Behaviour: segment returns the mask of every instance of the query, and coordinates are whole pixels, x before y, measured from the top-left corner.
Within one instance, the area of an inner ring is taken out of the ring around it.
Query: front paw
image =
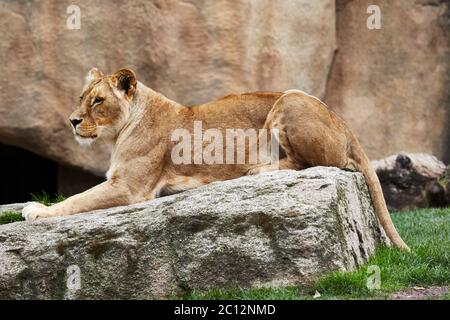
[[[45,218],[50,216],[50,211],[48,207],[42,204],[36,202],[26,206],[22,211],[22,217],[26,219],[24,220],[31,221],[32,221],[39,218]]]

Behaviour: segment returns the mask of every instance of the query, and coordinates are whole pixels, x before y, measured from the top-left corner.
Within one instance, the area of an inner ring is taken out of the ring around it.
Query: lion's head
[[[86,79],[86,83],[80,96],[80,106],[71,114],[70,119],[76,139],[82,145],[90,144],[95,140],[100,138],[105,139],[115,139],[129,117],[130,111],[130,105],[136,90],[137,82],[136,77],[133,71],[126,69],[122,69],[110,76],[106,76],[99,70],[95,68],[90,70]]]

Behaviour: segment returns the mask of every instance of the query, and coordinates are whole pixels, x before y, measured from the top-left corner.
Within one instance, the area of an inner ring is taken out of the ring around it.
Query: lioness
[[[106,181],[88,190],[49,207],[36,203],[26,206],[22,213],[27,220],[75,214],[92,210],[136,203],[207,184],[211,182],[236,178],[245,175],[280,169],[292,169],[299,170],[313,166],[330,166],[358,170],[365,176],[377,217],[389,238],[396,247],[409,250],[397,232],[388,212],[378,178],[368,159],[354,135],[342,120],[331,111],[318,99],[300,91],[276,92],[260,92],[229,95],[218,100],[197,106],[187,107],[170,100],[137,81],[135,72],[124,68],[107,77],[95,67],[88,74],[85,86],[80,97],[80,107],[69,116],[76,139],[82,144],[89,144],[98,139],[103,139],[111,145],[111,162]],[[195,121],[202,121],[203,129],[216,128],[223,131],[228,128],[240,128],[244,130],[251,128],[279,129],[280,160],[276,163],[261,164],[175,164],[170,157],[175,144],[170,137],[174,130],[184,128],[192,132]]]

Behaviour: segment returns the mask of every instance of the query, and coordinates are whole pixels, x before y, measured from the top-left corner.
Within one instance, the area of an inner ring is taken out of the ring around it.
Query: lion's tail
[[[386,206],[386,204],[378,177],[374,169],[365,153],[356,138],[353,137],[351,145],[351,157],[354,161],[354,165],[358,171],[364,175],[371,196],[375,211],[381,225],[384,229],[388,237],[395,246],[403,250],[410,251],[409,248],[399,235],[393,223],[390,215]]]

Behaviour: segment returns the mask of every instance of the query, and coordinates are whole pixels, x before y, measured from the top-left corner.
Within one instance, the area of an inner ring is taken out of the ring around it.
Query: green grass
[[[3,224],[11,223],[19,221],[24,221],[20,212],[10,211],[5,211],[0,214],[0,225]]]
[[[57,194],[52,197],[47,193],[45,192],[40,193],[42,194],[31,194],[31,200],[37,202],[41,203],[47,206],[49,206],[55,203],[61,202],[61,201],[65,200],[65,197],[60,194]],[[0,225],[3,224],[11,223],[19,221],[24,221],[20,212],[10,211],[6,211],[4,212],[0,212]]]
[[[31,200],[37,202],[41,203],[47,206],[49,206],[52,204],[60,202],[65,200],[65,198],[63,195],[59,194],[54,195],[53,197],[48,194],[48,193],[44,191],[40,194],[31,194]]]
[[[391,292],[411,288],[416,286],[425,287],[437,285],[450,285],[450,208],[444,209],[422,209],[404,213],[398,213],[393,215],[394,222],[400,234],[413,251],[409,253],[403,252],[394,248],[382,247],[378,248],[374,256],[363,266],[352,272],[336,272],[323,276],[312,287],[298,288],[260,289],[252,289],[248,290],[236,288],[232,289],[214,289],[202,295],[196,291],[182,298],[189,299],[310,299],[317,290],[321,295],[320,299],[381,299],[388,298]],[[381,284],[379,290],[369,290],[367,286],[368,268],[371,264],[379,267],[381,271]],[[446,295],[443,299],[449,299],[450,295]]]
[[[204,294],[195,291],[188,295],[182,297],[182,299],[193,300],[231,300],[235,299],[244,300],[294,300],[299,298],[300,294],[300,289],[296,287],[289,287],[285,288],[280,288],[242,289],[238,288],[228,289],[213,289]],[[180,297],[173,297],[174,299],[178,299]]]

